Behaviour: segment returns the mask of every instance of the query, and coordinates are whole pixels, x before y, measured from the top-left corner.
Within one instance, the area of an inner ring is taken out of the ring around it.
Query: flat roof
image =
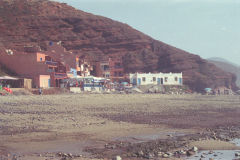
[[[12,77],[8,76],[2,76],[1,75],[0,80],[18,80],[19,78]]]

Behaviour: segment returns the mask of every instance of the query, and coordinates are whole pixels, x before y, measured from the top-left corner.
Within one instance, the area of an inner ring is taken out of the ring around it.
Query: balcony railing
[[[45,64],[56,66],[58,65],[58,62],[49,61],[45,61]]]
[[[56,72],[54,74],[55,79],[63,79],[67,78],[67,74],[66,73],[62,73]]]
[[[47,69],[47,72],[55,72],[55,70],[53,69]]]
[[[114,66],[115,69],[122,69],[124,67],[120,66]]]

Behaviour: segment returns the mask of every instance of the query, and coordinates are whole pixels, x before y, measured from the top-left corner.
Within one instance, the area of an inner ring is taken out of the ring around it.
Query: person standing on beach
[[[42,90],[39,86],[39,90],[37,91],[39,91],[39,95],[42,95]]]

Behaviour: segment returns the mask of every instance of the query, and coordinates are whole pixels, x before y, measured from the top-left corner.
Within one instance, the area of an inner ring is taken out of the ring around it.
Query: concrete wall
[[[181,85],[183,84],[182,79],[182,73],[134,73],[129,75],[130,83],[136,85],[147,85],[151,84],[156,85]]]
[[[80,87],[70,87],[70,92],[75,93],[81,93],[82,92]]]

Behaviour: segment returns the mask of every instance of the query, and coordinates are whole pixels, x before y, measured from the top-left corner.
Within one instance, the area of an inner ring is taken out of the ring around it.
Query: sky
[[[198,54],[203,58],[218,57],[223,58],[236,64],[240,65],[240,0],[54,0],[57,1],[66,3],[78,9],[98,15],[104,16],[127,24],[140,31],[156,39],[194,54]]]

